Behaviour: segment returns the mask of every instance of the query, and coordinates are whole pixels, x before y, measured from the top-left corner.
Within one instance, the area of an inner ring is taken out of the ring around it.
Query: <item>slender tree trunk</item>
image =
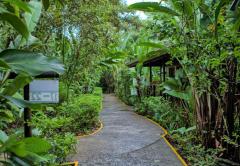
[[[209,93],[208,92],[204,92],[200,95],[195,92],[194,93],[195,101],[195,105],[198,131],[201,136],[202,144],[207,148],[215,148],[216,146],[216,140],[215,136],[216,126],[216,121],[218,114],[219,109],[218,106],[218,101]]]
[[[228,82],[228,89],[226,94],[225,97],[226,104],[225,109],[226,125],[226,130],[225,134],[229,136],[230,139],[234,139],[233,134],[233,133],[235,130],[235,122],[234,118],[236,107],[235,108],[236,95],[235,97],[236,91],[236,83],[237,65],[237,59],[234,57],[229,57],[228,61],[227,59],[226,71]],[[227,150],[226,156],[232,158],[238,157],[234,155],[237,150],[238,152],[237,148],[230,144],[226,143],[224,143],[224,146],[226,146]]]

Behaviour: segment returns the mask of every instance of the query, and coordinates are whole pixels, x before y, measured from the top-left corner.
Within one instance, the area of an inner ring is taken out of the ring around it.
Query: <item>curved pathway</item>
[[[129,107],[124,104],[113,95],[104,95],[104,107],[101,113],[101,119],[103,123],[104,127],[101,131],[94,135],[80,138],[78,142],[77,148],[77,152],[75,155],[71,156],[71,160],[79,161],[80,165],[85,166],[180,166],[182,165],[176,156],[167,145],[161,136],[164,132],[158,126],[154,124],[142,117],[137,115],[131,111],[131,107]]]

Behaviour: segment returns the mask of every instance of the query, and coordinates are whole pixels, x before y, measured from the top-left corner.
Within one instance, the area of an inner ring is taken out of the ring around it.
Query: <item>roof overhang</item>
[[[143,66],[146,67],[147,67],[154,66],[152,67],[163,66],[165,64],[170,60],[171,60],[171,55],[169,54],[164,54],[162,55],[153,57],[148,59],[143,62]],[[126,65],[131,68],[132,67],[136,67],[139,62],[140,61],[136,60],[134,61],[133,61],[127,64]],[[175,60],[172,62],[177,63],[177,61]]]

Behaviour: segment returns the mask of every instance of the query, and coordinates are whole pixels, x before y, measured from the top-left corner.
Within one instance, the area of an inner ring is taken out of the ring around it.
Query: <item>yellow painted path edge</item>
[[[79,136],[77,136],[78,139],[81,138],[94,135],[96,134],[103,129],[103,122],[102,124],[101,120],[99,120],[100,126],[98,129],[93,132],[92,133]]]
[[[78,163],[78,161],[73,161],[75,162],[70,162],[62,164],[61,166],[66,166],[72,164],[74,164],[74,166],[78,166],[79,161]]]
[[[138,114],[134,112],[135,114],[144,118],[154,124],[160,127],[164,132],[164,134],[160,136],[164,139],[164,140],[166,143],[177,157],[181,162],[183,166],[188,166],[188,165],[178,152],[171,144],[166,138],[167,134],[168,136],[168,131],[158,123],[154,121],[153,120],[146,117]]]
[[[92,133],[79,136],[75,136],[79,139],[85,137],[94,135],[103,129],[103,122],[102,124],[101,120],[99,120],[100,126],[98,129],[93,132]],[[79,161],[78,163],[78,161],[74,161],[74,162],[63,163],[65,164],[61,166],[63,166],[69,164],[74,164],[74,166],[78,166]]]

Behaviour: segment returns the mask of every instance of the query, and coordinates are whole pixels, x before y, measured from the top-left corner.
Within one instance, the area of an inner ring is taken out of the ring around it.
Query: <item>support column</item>
[[[163,79],[164,83],[166,79],[166,75],[165,64],[163,64]]]

